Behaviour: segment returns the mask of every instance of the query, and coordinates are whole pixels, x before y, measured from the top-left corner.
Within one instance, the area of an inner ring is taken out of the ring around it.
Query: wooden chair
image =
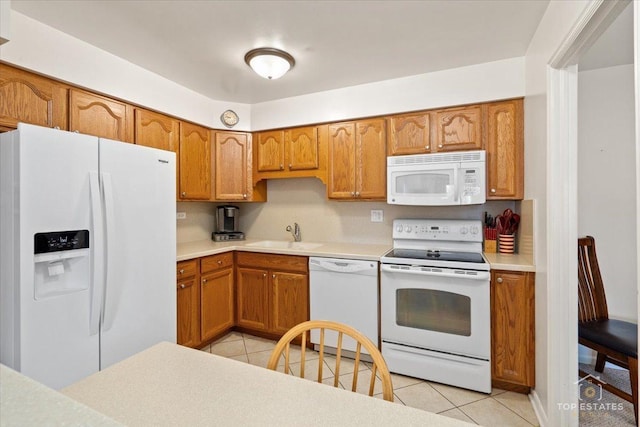
[[[284,373],[289,374],[290,370],[290,343],[300,335],[303,345],[300,350],[304,350],[304,345],[309,337],[308,333],[313,329],[319,329],[320,337],[317,382],[323,383],[323,366],[325,358],[325,330],[337,331],[338,335],[338,342],[336,350],[336,359],[333,386],[338,387],[342,354],[342,344],[343,336],[346,335],[358,342],[355,354],[355,365],[352,380],[352,391],[356,391],[358,376],[358,369],[360,362],[362,346],[368,352],[373,361],[371,380],[369,386],[369,396],[373,396],[376,374],[380,376],[384,400],[393,402],[393,388],[390,373],[382,355],[376,346],[364,335],[352,327],[336,322],[320,320],[314,320],[301,323],[290,329],[279,341],[274,349],[268,362],[267,368],[275,371],[284,355]],[[305,355],[306,351],[302,351],[300,363],[300,377],[305,378]]]
[[[583,370],[578,371],[581,377],[601,386],[606,390],[632,403],[634,407],[636,423],[638,422],[638,371],[637,348],[637,324],[617,320],[609,319],[604,287],[596,256],[595,241],[593,237],[578,238],[578,279],[579,284],[578,319],[578,329],[579,343],[596,351],[597,355],[595,369],[598,373],[603,371],[605,362],[610,362],[629,370],[632,394],[628,393],[587,375]]]

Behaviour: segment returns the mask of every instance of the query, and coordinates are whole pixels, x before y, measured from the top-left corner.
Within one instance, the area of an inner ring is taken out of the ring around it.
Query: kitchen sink
[[[246,244],[245,246],[250,247],[276,248],[277,249],[289,249],[312,250],[323,245],[320,243],[302,242],[280,241],[269,240],[265,240]]]

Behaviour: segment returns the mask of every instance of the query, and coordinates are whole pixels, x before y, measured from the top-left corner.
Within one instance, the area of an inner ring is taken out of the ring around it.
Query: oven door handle
[[[381,267],[381,271],[392,273],[400,273],[426,276],[441,277],[449,277],[458,279],[475,280],[490,280],[490,271],[472,271],[454,269],[434,268],[427,267],[405,266],[400,267],[392,265],[382,264]]]

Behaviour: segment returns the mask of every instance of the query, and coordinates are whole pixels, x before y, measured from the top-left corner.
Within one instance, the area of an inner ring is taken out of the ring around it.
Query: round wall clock
[[[221,122],[222,122],[226,127],[231,128],[237,124],[239,120],[239,118],[237,114],[232,110],[225,110],[220,117]]]

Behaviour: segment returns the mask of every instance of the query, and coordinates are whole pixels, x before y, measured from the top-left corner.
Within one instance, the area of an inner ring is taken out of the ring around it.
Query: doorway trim
[[[576,382],[578,369],[577,304],[577,267],[576,244],[578,236],[577,225],[577,171],[578,139],[577,104],[578,60],[591,46],[628,4],[631,0],[620,0],[612,1],[598,0],[590,3],[563,42],[552,56],[547,66],[548,86],[547,113],[547,251],[546,256],[548,277],[547,308],[547,369],[549,389],[548,394],[547,420],[543,423],[552,426],[578,426],[578,386]],[[636,85],[636,104],[638,99]]]

